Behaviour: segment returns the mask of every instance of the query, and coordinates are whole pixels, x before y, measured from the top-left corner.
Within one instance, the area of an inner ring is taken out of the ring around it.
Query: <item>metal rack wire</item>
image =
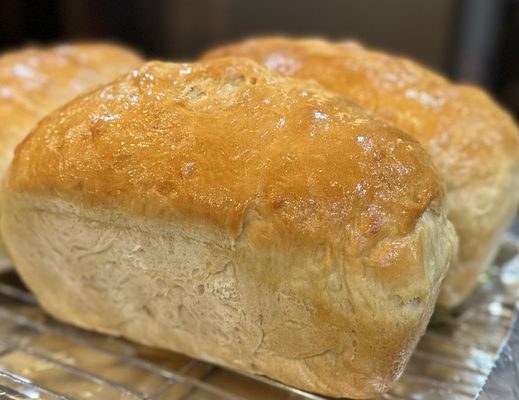
[[[120,339],[97,334],[62,324],[45,315],[34,298],[22,285],[13,271],[0,273],[0,399],[18,399],[67,400],[71,399],[164,400],[324,400],[320,396],[301,391],[263,377],[247,376],[181,355],[152,349]],[[388,399],[475,399],[487,379],[500,349],[507,340],[519,297],[519,239],[509,235],[502,243],[496,263],[489,271],[478,290],[464,307],[452,313],[437,313],[419,344],[406,371],[392,391],[381,398]]]

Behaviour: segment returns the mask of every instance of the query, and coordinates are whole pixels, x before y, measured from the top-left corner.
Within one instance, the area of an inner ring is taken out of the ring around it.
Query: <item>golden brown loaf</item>
[[[43,119],[18,148],[6,180],[2,229],[19,273],[49,312],[64,321],[176,351],[241,370],[266,375],[295,386],[333,396],[368,397],[386,390],[401,372],[428,321],[454,247],[455,235],[446,215],[442,181],[420,143],[381,121],[372,119],[366,112],[315,84],[280,76],[246,59],[223,59],[197,64],[150,63],[107,86],[75,100]]]
[[[452,264],[438,300],[443,305],[456,306],[473,290],[480,273],[494,255],[499,237],[512,219],[518,203],[519,157],[519,130],[508,114],[498,107],[484,92],[475,87],[453,84],[436,74],[409,60],[370,50],[352,42],[334,43],[316,39],[292,39],[275,37],[253,39],[211,51],[203,59],[232,55],[251,57],[269,68],[295,77],[313,79],[327,88],[347,96],[354,102],[372,111],[378,116],[416,137],[427,149],[436,165],[446,178],[449,218],[453,223],[460,238],[459,261]]]
[[[140,65],[142,61],[134,52],[121,47],[107,44],[85,43],[86,44],[64,45],[46,48],[28,48],[3,54],[0,58],[0,179],[4,176],[5,170],[11,160],[14,148],[42,117],[80,94],[102,84],[106,84],[121,75]]]

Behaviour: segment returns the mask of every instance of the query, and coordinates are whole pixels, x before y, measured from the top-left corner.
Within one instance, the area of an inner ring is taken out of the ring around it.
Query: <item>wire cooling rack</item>
[[[60,323],[46,315],[38,305],[35,299],[23,286],[13,271],[0,272],[0,400],[15,399],[69,400],[73,399],[138,400],[323,400],[323,397],[301,391],[260,376],[247,376],[178,354],[149,348],[120,339],[89,332]],[[421,340],[404,374],[391,392],[384,395],[382,399],[463,399],[475,399],[488,377],[500,350],[508,338],[519,298],[519,239],[511,234],[503,240],[495,263],[484,277],[478,290],[463,307],[450,313],[437,312],[424,336]]]

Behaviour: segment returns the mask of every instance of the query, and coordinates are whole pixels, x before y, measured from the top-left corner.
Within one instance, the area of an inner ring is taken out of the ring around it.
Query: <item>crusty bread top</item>
[[[230,56],[247,56],[271,69],[300,78],[314,79],[330,90],[346,95],[354,102],[375,112],[378,116],[416,137],[431,152],[434,162],[445,175],[448,191],[471,185],[480,185],[483,180],[491,181],[503,171],[517,170],[519,165],[519,132],[511,117],[481,90],[471,86],[453,84],[439,75],[410,60],[376,51],[369,50],[354,42],[334,43],[318,39],[294,39],[279,37],[267,37],[248,40],[209,51],[202,59]]]
[[[244,58],[228,58],[193,64],[152,62],[106,86],[76,99],[43,119],[18,148],[6,182],[11,191],[57,197],[94,207],[118,209],[142,216],[170,219],[181,218],[211,224],[237,237],[250,215],[270,222],[273,236],[288,233],[295,243],[307,239],[340,243],[353,242],[360,252],[389,236],[393,238],[411,233],[417,220],[426,209],[443,210],[443,188],[441,179],[427,154],[414,139],[381,121],[374,119],[357,106],[311,82],[284,77]]]
[[[14,147],[43,116],[77,96],[102,84],[106,84],[121,75],[142,64],[142,60],[134,52],[116,45],[96,43],[82,43],[71,45],[63,45],[46,48],[33,47],[6,53],[0,56],[0,146],[3,152],[10,153]]]

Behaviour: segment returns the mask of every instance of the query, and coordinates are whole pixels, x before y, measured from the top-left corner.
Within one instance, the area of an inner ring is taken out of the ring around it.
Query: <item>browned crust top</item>
[[[288,232],[292,238],[345,243],[354,237],[359,250],[390,236],[399,236],[409,233],[422,213],[433,203],[437,206],[442,195],[442,182],[427,154],[415,140],[367,113],[341,97],[326,91],[320,85],[281,76],[246,59],[228,58],[192,64],[180,64],[152,62],[106,86],[76,99],[43,119],[17,150],[8,179],[10,190],[49,195],[94,206],[121,209],[137,215],[162,218],[188,217],[203,223],[211,223],[235,236],[241,232],[247,212],[254,210],[256,217],[271,222],[273,236],[277,232]]]
[[[295,77],[315,80],[328,89],[347,96],[354,102],[373,111],[376,115],[415,137],[429,150],[436,165],[445,176],[448,190],[474,185],[479,185],[484,181],[491,182],[501,172],[517,174],[519,155],[519,131],[511,117],[480,89],[465,85],[456,85],[424,67],[408,59],[368,49],[354,42],[330,42],[319,39],[294,39],[279,37],[267,37],[251,39],[207,52],[202,59],[230,56],[245,56],[253,59],[269,68]]]
[[[130,50],[116,45],[100,43],[79,43],[49,47],[32,47],[5,53],[0,56],[0,143],[3,151],[11,152],[14,147],[43,116],[77,96],[100,85],[105,84],[143,63],[140,57]]]

